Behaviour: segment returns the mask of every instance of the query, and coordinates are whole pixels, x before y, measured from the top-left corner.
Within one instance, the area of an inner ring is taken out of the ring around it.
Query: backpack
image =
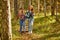
[[[26,12],[26,18],[30,18],[30,12],[28,12],[30,11]]]
[[[33,13],[28,11],[27,13],[26,11],[26,18],[33,18],[34,13],[33,15]]]

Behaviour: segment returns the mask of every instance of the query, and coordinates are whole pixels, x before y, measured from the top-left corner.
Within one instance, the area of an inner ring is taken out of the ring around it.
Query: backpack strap
[[[30,12],[28,12],[30,11],[26,12],[26,18],[30,18]]]

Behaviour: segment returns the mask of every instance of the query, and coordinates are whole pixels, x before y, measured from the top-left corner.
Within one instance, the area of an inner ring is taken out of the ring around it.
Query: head
[[[33,11],[33,8],[30,10]]]
[[[33,7],[32,5],[31,5],[30,6],[29,4],[28,9],[30,12]]]
[[[22,14],[24,13],[24,9],[22,8],[19,9],[21,15]]]
[[[31,4],[30,9],[31,10],[29,11],[34,12],[33,6]]]
[[[23,11],[22,10],[22,8],[19,8],[19,12]]]
[[[34,13],[33,7],[31,10],[32,13]]]

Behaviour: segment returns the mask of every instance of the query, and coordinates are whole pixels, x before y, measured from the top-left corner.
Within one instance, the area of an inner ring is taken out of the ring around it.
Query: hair
[[[34,14],[34,10],[32,5],[31,8],[31,10]]]
[[[28,10],[30,10],[34,8],[32,7],[34,6],[30,5],[28,6]]]
[[[30,10],[33,11],[33,8]]]
[[[23,13],[24,15],[24,10],[21,6],[21,8],[19,8],[20,14],[22,14]]]
[[[22,8],[19,8],[19,10],[22,10]]]
[[[24,13],[24,10],[20,11],[23,13]]]

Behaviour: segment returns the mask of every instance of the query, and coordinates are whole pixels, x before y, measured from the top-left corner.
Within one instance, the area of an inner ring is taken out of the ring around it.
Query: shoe
[[[28,34],[32,34],[32,31],[31,31],[29,32],[28,33]]]

